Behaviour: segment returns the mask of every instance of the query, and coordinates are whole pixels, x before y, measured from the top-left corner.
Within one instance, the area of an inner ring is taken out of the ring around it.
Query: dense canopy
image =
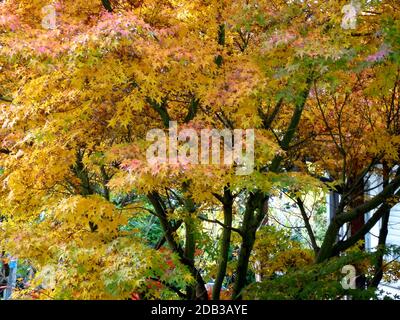
[[[16,298],[69,299],[221,299],[257,298],[266,299],[335,298],[347,295],[373,296],[382,277],[397,279],[399,269],[395,262],[386,264],[386,256],[400,250],[386,245],[387,223],[392,208],[398,201],[400,182],[399,156],[400,136],[400,3],[395,0],[340,1],[336,0],[246,0],[161,0],[88,0],[82,1],[6,0],[0,2],[0,247],[4,257],[14,257],[34,270],[34,277],[14,294]],[[146,160],[149,129],[159,129],[167,133],[176,121],[178,130],[191,129],[199,134],[204,129],[253,129],[255,133],[254,164],[250,174],[238,175],[235,166],[174,162],[153,165]],[[341,267],[352,263],[367,279],[351,293],[340,286]],[[274,203],[285,196],[300,225],[288,229],[273,209]],[[380,219],[379,245],[372,254],[363,250],[363,238]],[[325,212],[325,195],[328,191],[340,194],[340,201],[331,220],[321,219]],[[383,176],[381,188],[374,196],[365,196],[366,182],[372,174]],[[357,14],[352,22],[343,7],[350,4]],[[347,238],[337,238],[346,225],[349,230]],[[371,218],[364,222],[364,215],[370,212]],[[206,283],[213,283],[211,294]]]

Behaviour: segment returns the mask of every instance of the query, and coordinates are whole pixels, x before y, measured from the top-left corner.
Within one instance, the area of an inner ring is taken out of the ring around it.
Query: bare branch
[[[242,236],[243,236],[243,234],[242,230],[233,227],[227,226],[221,222],[215,219],[216,220],[212,220],[199,215],[198,217],[199,219],[207,222],[214,223],[218,224],[224,228],[231,230],[236,232]]]

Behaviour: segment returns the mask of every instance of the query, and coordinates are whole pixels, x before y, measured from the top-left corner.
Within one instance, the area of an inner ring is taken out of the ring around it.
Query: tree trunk
[[[231,236],[231,228],[223,228],[222,232],[222,236],[220,242],[220,257],[218,265],[218,269],[217,274],[213,288],[212,299],[215,300],[220,300],[220,294],[224,278],[225,278],[228,260],[230,246]],[[224,191],[223,207],[224,215],[224,225],[228,227],[232,227],[233,211],[233,198],[229,188]]]
[[[355,208],[364,203],[364,189],[365,185],[363,179],[355,188],[355,194],[354,198],[350,203],[350,208]],[[360,214],[354,219],[350,223],[350,237],[355,236],[360,230],[364,226],[365,222],[364,214]],[[356,287],[359,289],[365,289],[366,281],[366,277],[359,268],[359,266],[355,265],[357,278],[356,279]],[[361,243],[359,249],[365,252],[365,243]]]
[[[341,226],[337,223],[336,218],[333,218],[333,219],[329,225],[324,238],[323,242],[316,258],[316,263],[320,263],[328,259],[332,256],[333,251],[333,247],[337,240],[337,236]]]
[[[238,265],[236,271],[236,277],[233,294],[233,299],[237,300],[241,300],[241,292],[248,282],[246,281],[247,275],[250,256],[255,242],[255,236],[253,231],[247,230],[250,232],[246,232],[241,245],[240,252],[238,260]]]
[[[388,232],[388,226],[390,214],[390,207],[385,203],[381,204],[386,207],[385,209],[385,213],[383,214],[379,236],[377,251],[377,259],[374,266],[374,276],[371,282],[371,286],[377,288],[382,279],[383,275],[383,265],[384,251],[386,243]],[[383,189],[387,186],[389,182],[389,177],[390,169],[385,162],[383,165]]]
[[[185,248],[184,253],[185,257],[189,262],[190,260],[190,264],[194,265],[195,251],[196,243],[195,236],[194,234],[195,230],[192,219],[191,218],[187,218],[185,224],[186,231],[185,240]],[[196,285],[189,285],[186,290],[187,292],[187,296],[192,300],[196,299]]]
[[[242,241],[239,254],[238,263],[236,271],[236,277],[233,292],[233,298],[237,300],[241,299],[241,292],[247,283],[246,281],[249,263],[250,256],[255,242],[257,230],[265,215],[263,211],[266,198],[260,191],[255,193],[251,193],[247,202],[242,225]]]
[[[152,192],[147,195],[149,200],[152,204],[156,212],[161,224],[164,234],[165,238],[171,249],[179,255],[181,263],[182,263],[188,267],[192,275],[196,280],[197,284],[196,287],[196,291],[195,300],[208,300],[207,289],[206,291],[205,283],[200,273],[194,265],[194,261],[186,258],[185,253],[181,246],[175,241],[173,234],[174,228],[170,223],[167,218],[166,213],[164,207],[163,201],[158,193]],[[187,297],[190,299],[193,297]]]
[[[386,212],[385,213],[382,218],[382,224],[380,229],[378,245],[377,252],[377,260],[374,266],[374,276],[371,282],[371,286],[374,287],[378,287],[379,284],[382,279],[383,275],[383,264],[384,250],[385,248],[388,231],[388,225],[390,213],[390,208],[387,208]]]

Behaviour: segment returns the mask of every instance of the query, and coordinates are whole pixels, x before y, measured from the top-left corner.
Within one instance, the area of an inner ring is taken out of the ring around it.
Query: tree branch
[[[0,95],[0,99],[1,101],[10,102],[10,104],[13,100],[14,99],[3,96]]]
[[[317,254],[319,250],[319,246],[317,244],[315,236],[310,223],[309,221],[309,217],[307,215],[304,205],[303,201],[298,197],[296,200],[296,202],[299,208],[303,219],[305,224],[305,227],[309,236],[314,252]]]
[[[156,281],[160,283],[174,292],[181,298],[185,299],[188,297],[183,293],[182,293],[178,288],[159,279],[159,278],[152,277],[149,279]]]
[[[166,241],[166,237],[164,236],[162,236],[157,243],[155,247],[155,250],[159,250],[164,244]],[[184,221],[180,220],[173,226],[172,231],[172,232],[176,232],[179,229],[183,222]]]
[[[194,119],[195,115],[196,116],[199,106],[200,101],[197,99],[193,97],[190,103],[188,112],[184,120],[185,123],[187,123]]]
[[[200,220],[212,223],[214,223],[218,224],[224,228],[228,229],[232,231],[234,231],[243,236],[243,231],[237,228],[227,226],[221,222],[215,219],[216,220],[213,220],[206,218],[203,216],[199,215],[198,217]]]
[[[306,81],[306,87],[301,94],[301,100],[297,103],[292,117],[285,134],[283,138],[280,143],[280,147],[285,151],[289,148],[289,144],[290,144],[294,136],[299,124],[302,114],[305,105],[308,97],[312,82],[312,75],[309,75]],[[277,172],[280,165],[283,159],[282,155],[278,155],[273,159],[268,171]]]
[[[167,128],[169,127],[170,117],[167,108],[167,104],[166,99],[162,99],[164,100],[160,103],[158,103],[152,99],[148,98],[147,97],[147,101],[152,108],[159,114],[162,120],[165,127]]]
[[[105,9],[109,12],[113,12],[113,10],[111,4],[109,0],[102,0],[102,3]]]
[[[258,108],[258,112],[263,122],[263,127],[264,129],[268,129],[271,127],[272,123],[275,119],[280,110],[283,103],[283,98],[280,98],[276,105],[275,106],[271,114],[268,117],[261,109],[261,107]]]
[[[377,195],[370,200],[371,201],[366,202],[350,211],[336,216],[336,221],[341,225],[347,222],[351,221],[358,216],[374,209],[384,202],[388,197],[392,196],[400,185],[400,168],[399,168],[394,179]],[[395,194],[398,195],[398,193]]]

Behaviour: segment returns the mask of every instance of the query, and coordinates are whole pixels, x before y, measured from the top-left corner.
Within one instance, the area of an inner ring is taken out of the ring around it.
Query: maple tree
[[[260,272],[253,264],[261,263],[261,276],[267,280],[276,272],[292,273],[317,264],[330,266],[330,259],[354,247],[380,218],[384,221],[380,236],[381,254],[375,263],[374,287],[380,282],[390,209],[396,204],[400,179],[397,168],[399,151],[399,4],[395,1],[363,1],[355,30],[342,29],[343,7],[348,1],[219,1],[153,0],[131,1],[7,1],[0,2],[0,178],[1,248],[35,266],[38,272],[30,287],[42,284],[41,298],[81,299],[164,298],[209,299],[205,284],[211,276],[215,279],[211,298],[218,300],[229,273],[233,279],[228,291],[230,298],[239,299],[248,283],[249,271]],[[167,130],[173,120],[180,129],[256,129],[254,171],[248,175],[235,175],[235,167],[176,163],[155,166],[146,162],[147,132],[151,129]],[[283,191],[290,195],[300,211],[314,253],[289,240],[272,228],[260,229],[270,215],[268,203]],[[331,190],[341,192],[342,199],[321,243],[317,242],[306,206],[306,196]],[[363,180],[375,171],[383,174],[384,190],[369,200],[363,196]],[[43,28],[43,7],[53,5],[55,26]],[[353,225],[351,236],[343,241],[337,241],[338,230],[347,223]],[[148,241],[149,230],[157,226],[157,242]],[[359,219],[373,209],[377,209],[368,223]],[[140,220],[155,218],[142,228]],[[232,260],[231,248],[237,248],[237,257]],[[219,234],[217,247],[210,235]],[[281,241],[281,247],[274,248],[275,237]],[[291,268],[292,257],[304,257],[296,260]],[[213,234],[209,228],[220,228]]]

